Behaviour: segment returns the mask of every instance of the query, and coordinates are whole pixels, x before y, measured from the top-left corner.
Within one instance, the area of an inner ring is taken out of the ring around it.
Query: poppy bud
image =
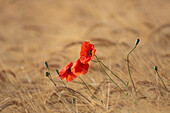
[[[75,98],[73,98],[72,101],[73,104],[75,104]]]
[[[140,41],[140,39],[137,39],[135,45],[137,46]]]
[[[46,76],[49,77],[50,73],[48,72],[46,72]]]
[[[47,69],[48,67],[49,69],[48,64],[47,62],[44,63]]]
[[[56,69],[57,74],[59,75],[59,71]]]
[[[75,108],[75,100],[76,102],[75,98],[71,100],[73,101],[72,102]]]
[[[157,66],[154,66],[155,71],[159,70],[158,69]]]

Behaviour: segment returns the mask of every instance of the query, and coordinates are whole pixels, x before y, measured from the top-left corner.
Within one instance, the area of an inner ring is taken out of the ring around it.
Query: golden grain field
[[[166,91],[161,81],[154,70],[154,65],[158,66],[158,71],[169,90],[170,88],[170,4],[170,0],[0,0],[0,112],[5,113],[168,113],[170,110],[170,93]],[[96,97],[103,101],[103,104],[91,95],[80,79],[76,78],[74,81],[67,84],[68,87],[75,90],[75,95],[70,94],[64,87],[60,88],[64,98],[61,95],[56,88],[45,75],[46,69],[43,62],[48,62],[53,78],[56,84],[60,86],[65,86],[57,78],[56,69],[60,70],[71,61],[75,62],[79,57],[81,45],[84,41],[88,41],[95,45],[96,50],[96,54],[104,64],[126,82],[129,82],[129,90],[117,79],[108,71],[107,71],[114,81],[118,83],[124,91],[128,92],[128,96],[124,95],[110,80],[104,73],[98,63],[90,62],[90,68],[87,74],[80,76],[88,85],[90,89]],[[128,74],[127,61],[126,57],[128,53],[134,46],[137,38],[141,40],[136,49],[130,54],[130,66],[131,72],[137,91],[137,96],[136,96]]]

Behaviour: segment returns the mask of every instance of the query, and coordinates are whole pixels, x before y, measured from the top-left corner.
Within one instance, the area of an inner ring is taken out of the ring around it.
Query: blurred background
[[[31,63],[48,55],[49,52],[55,52],[55,55],[60,54],[56,52],[71,43],[86,41],[92,41],[105,39],[109,42],[113,42],[126,43],[132,45],[137,38],[141,38],[143,43],[148,42],[158,41],[160,39],[156,39],[154,31],[158,29],[163,26],[167,28],[168,33],[166,38],[169,39],[169,31],[170,19],[169,14],[170,8],[170,4],[169,0],[156,0],[152,1],[144,0],[132,0],[128,1],[120,0],[99,0],[101,1],[95,0],[56,0],[42,0],[44,1],[34,0],[25,1],[19,0],[0,0],[0,44],[1,48],[0,50],[1,64],[10,68],[20,66],[26,64],[26,62]],[[78,53],[68,56],[71,57],[78,57],[79,53],[77,51],[73,51]],[[112,48],[111,44],[109,47]]]
[[[71,61],[75,62],[79,55],[81,44],[84,41],[89,41],[95,45],[96,50],[96,55],[115,71],[121,74],[125,81],[130,78],[127,76],[126,55],[134,45],[137,38],[141,39],[138,50],[135,50],[136,54],[132,54],[132,65],[140,68],[132,70],[138,74],[133,78],[136,80],[145,80],[147,79],[152,80],[153,77],[149,76],[155,72],[148,72],[148,70],[152,70],[154,65],[158,65],[162,69],[162,73],[166,79],[164,83],[168,83],[169,78],[170,56],[170,0],[91,0],[0,0],[0,80],[1,88],[0,101],[7,98],[7,94],[11,94],[17,90],[16,88],[20,88],[25,82],[30,84],[34,83],[38,83],[37,88],[40,89],[42,88],[48,79],[42,77],[45,70],[43,63],[47,60],[52,70],[59,69],[59,70],[69,62]],[[85,80],[90,80],[96,84],[102,82],[102,77],[98,77],[99,71],[96,73],[95,69],[96,65],[91,63],[90,71],[86,76]],[[93,76],[97,78],[97,82],[90,77],[90,72],[95,73]],[[143,69],[147,73],[140,73],[138,69]],[[165,113],[167,111],[169,104],[165,104]],[[47,86],[43,89],[44,93],[49,90]],[[146,64],[150,68],[148,69],[144,68]],[[153,112],[158,111],[159,113],[159,109],[153,110]],[[167,95],[165,100],[170,99]],[[154,75],[154,79],[157,80],[157,79]],[[98,66],[97,70],[101,68]]]

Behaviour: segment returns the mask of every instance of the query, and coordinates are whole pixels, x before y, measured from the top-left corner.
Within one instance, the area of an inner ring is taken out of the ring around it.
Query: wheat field
[[[5,113],[93,113],[168,113],[170,110],[170,93],[166,91],[161,81],[155,72],[154,66],[158,66],[158,71],[168,89],[170,89],[170,1],[168,0],[93,0],[7,0],[0,0],[0,88],[0,112]],[[70,94],[59,79],[57,79],[57,75],[55,69],[61,70],[65,65],[71,61],[75,62],[80,53],[81,45],[84,41],[88,41],[95,45],[96,50],[96,54],[103,63],[124,81],[129,83],[129,90],[117,79],[108,70],[107,72],[111,77],[122,89],[128,93],[128,96],[124,95],[109,79],[102,70],[98,63],[90,62],[90,67],[88,73],[80,77],[87,83],[92,93],[99,99],[93,98],[81,80],[77,78],[73,81],[66,84],[72,90],[75,95]],[[137,38],[141,40],[136,49],[130,54],[130,67],[132,76],[136,87],[137,95],[136,96],[128,74],[127,61],[126,57],[128,53],[134,46]],[[53,79],[57,85],[61,86],[60,89],[63,96],[45,75],[46,69],[44,65],[45,60],[49,65]],[[103,100],[102,104],[98,99]]]

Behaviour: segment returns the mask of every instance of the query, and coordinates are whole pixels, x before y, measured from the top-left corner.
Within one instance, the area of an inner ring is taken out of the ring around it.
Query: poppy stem
[[[81,77],[78,77],[84,84],[89,91],[92,95],[93,97],[93,94],[87,85]],[[96,98],[95,95],[94,97]]]
[[[63,96],[59,88],[57,87],[60,87],[56,85],[51,76],[50,70],[47,62],[45,62],[45,65],[48,70],[48,72],[46,72],[46,75],[54,85],[58,90],[59,91],[61,95],[65,100],[66,101],[65,97]],[[77,97],[79,100],[79,97],[75,95],[71,92],[63,81],[62,82],[65,86],[65,87],[72,95]],[[87,100],[87,101],[91,103],[91,101],[83,95],[78,92],[77,93]],[[87,109],[90,109],[92,112],[92,109],[88,106],[86,104],[86,103],[81,100],[83,104],[84,104],[89,108]],[[59,76],[60,76],[57,69],[56,71]],[[71,90],[75,92],[72,88]],[[60,78],[61,78],[62,77],[60,77]]]
[[[169,92],[169,91],[165,84],[163,80],[159,74],[157,68],[157,66],[155,66],[155,69],[156,73],[162,82],[162,83],[167,91]]]
[[[54,85],[58,90],[63,97],[64,97],[61,92],[60,90],[51,77],[48,78],[52,81],[52,82]]]
[[[108,70],[117,78],[126,86],[128,85],[119,77],[112,71],[101,61],[100,60],[98,61],[91,60],[91,61],[96,62],[101,62],[102,65]]]
[[[136,96],[137,94],[136,89],[130,72],[129,60],[129,56],[131,52],[133,52],[139,43],[140,41],[140,39],[137,39],[134,47],[128,54],[127,56],[127,60],[128,72],[132,83],[135,91]]]
[[[59,76],[62,82],[66,88],[72,95],[77,97],[79,100],[79,97],[72,93],[69,89],[65,83],[61,78],[60,74],[59,73],[57,69],[56,72]],[[83,95],[79,93],[79,94],[89,102],[91,103],[91,101]],[[81,101],[84,103],[82,100]]]
[[[135,51],[136,46],[136,44],[133,49],[129,52],[127,56],[127,61],[128,71],[132,84],[135,91],[136,96],[137,94],[136,89],[131,75],[129,63],[129,56],[131,52],[133,52],[134,49]]]
[[[45,62],[45,65],[48,70],[48,72],[46,72],[46,75],[54,85],[60,93],[63,98],[65,99],[60,90],[53,80],[51,76],[50,70],[47,62]]]
[[[94,95],[93,94],[90,89],[81,77],[77,77],[80,79],[81,79],[81,80],[89,91],[93,97],[97,99],[98,101],[99,99]],[[102,100],[101,102],[103,103]]]
[[[68,91],[74,96],[74,94],[68,89],[66,84],[65,83],[61,78],[60,73],[59,75],[58,70],[56,70],[56,71],[60,78],[62,82]]]
[[[95,56],[96,58],[99,63],[100,66],[104,72],[115,85],[126,95],[124,91],[120,88],[118,84],[114,81],[113,80],[104,69],[100,61],[96,55]]]

